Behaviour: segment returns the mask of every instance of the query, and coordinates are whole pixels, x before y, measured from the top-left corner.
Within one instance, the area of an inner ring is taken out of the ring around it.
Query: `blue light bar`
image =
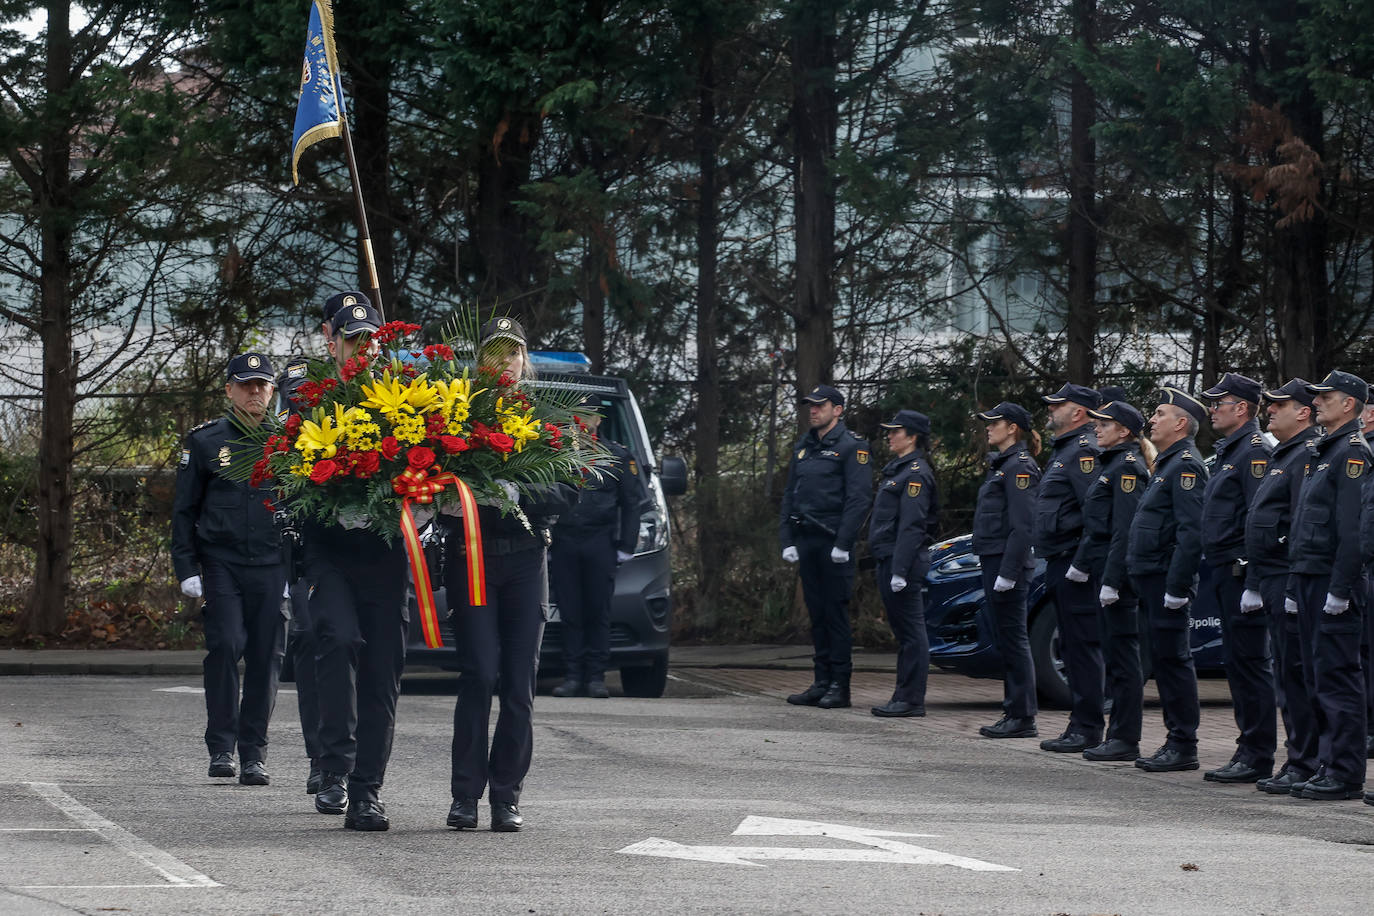
[[[538,371],[574,373],[589,373],[591,368],[590,360],[585,354],[573,351],[551,351],[531,350],[528,354],[532,364]]]

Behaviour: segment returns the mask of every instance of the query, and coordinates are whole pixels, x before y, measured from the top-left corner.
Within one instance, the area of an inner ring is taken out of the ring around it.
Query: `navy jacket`
[[[1037,490],[1033,540],[1036,556],[1047,558],[1075,550],[1080,542],[1084,525],[1083,500],[1089,488],[1097,478],[1097,457],[1099,453],[1091,425],[1086,424],[1054,438],[1053,449]]]
[[[1258,591],[1261,577],[1288,573],[1289,526],[1301,488],[1308,454],[1307,442],[1322,434],[1320,427],[1311,426],[1276,447],[1271,454],[1266,475],[1257,488],[1250,504],[1245,526],[1245,555],[1248,561],[1245,588]]]
[[[1208,563],[1213,566],[1228,564],[1246,556],[1245,528],[1249,507],[1267,473],[1271,449],[1260,432],[1257,420],[1251,420],[1215,444],[1216,456],[1204,493],[1203,512],[1203,552]]]
[[[1330,575],[1327,592],[1336,598],[1349,599],[1353,589],[1361,586],[1360,514],[1371,457],[1370,451],[1359,431],[1358,420],[1353,420],[1333,432],[1310,440],[1306,444],[1307,458],[1304,479],[1290,526],[1289,555],[1291,574]]]
[[[1151,475],[1136,441],[1129,441],[1112,447],[1098,456],[1100,473],[1089,488],[1083,502],[1084,532],[1073,561],[1074,567],[1099,577],[1101,584],[1120,590],[1127,582],[1127,552],[1130,530],[1135,512]]]
[[[1152,475],[1133,518],[1128,545],[1127,572],[1134,577],[1166,574],[1166,592],[1177,597],[1191,597],[1194,592],[1201,555],[1201,524],[1203,495],[1208,473],[1193,439],[1186,437],[1172,445],[1159,455]]]
[[[1031,550],[1036,492],[1041,476],[1040,469],[1024,442],[1018,442],[1011,447],[991,456],[986,477],[978,492],[973,529],[972,550],[981,557],[1000,556],[998,575],[1010,579],[1017,579],[1023,570],[1033,565]]]
[[[852,549],[871,502],[872,475],[868,443],[849,431],[841,419],[824,437],[818,437],[815,430],[809,430],[794,445],[781,506],[779,540],[784,547],[795,545],[799,533],[805,530],[815,531],[814,526],[823,526],[834,533],[834,546],[846,551]]]
[[[892,558],[892,573],[911,581],[918,577],[918,565],[928,564],[928,546],[934,539],[937,530],[939,502],[934,476],[928,460],[920,451],[893,459],[882,469],[882,477],[874,499],[868,537],[871,551],[878,560]]]
[[[559,517],[553,533],[559,538],[575,538],[586,532],[612,530],[615,534],[615,545],[618,550],[633,554],[638,539],[641,510],[646,495],[636,459],[625,447],[608,439],[602,439],[614,457],[613,463],[598,467],[595,472],[586,474],[576,505]]]

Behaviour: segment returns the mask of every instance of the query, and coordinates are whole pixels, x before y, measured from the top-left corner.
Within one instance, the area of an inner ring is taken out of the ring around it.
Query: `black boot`
[[[831,682],[826,691],[817,704],[820,708],[830,709],[835,708],[846,708],[851,706],[850,695],[850,684],[849,677],[845,676]]]
[[[562,684],[552,689],[552,695],[556,697],[574,697],[586,695],[586,689],[582,682],[573,678],[568,678]]]
[[[817,705],[827,692],[830,683],[825,681],[817,680],[810,685],[807,689],[799,693],[787,696],[787,702],[792,705],[811,706]]]

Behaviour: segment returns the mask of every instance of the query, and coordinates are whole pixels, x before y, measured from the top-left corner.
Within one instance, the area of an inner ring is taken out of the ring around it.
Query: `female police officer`
[[[978,493],[971,549],[979,556],[986,599],[995,621],[996,643],[1005,668],[1003,715],[994,725],[980,727],[980,735],[991,738],[1035,737],[1037,707],[1034,670],[1027,630],[1027,587],[1031,567],[1031,537],[1036,492],[1041,472],[1032,455],[1039,450],[1039,436],[1032,430],[1030,413],[1018,405],[1004,402],[977,416],[985,422],[990,455],[988,473]],[[1034,450],[1022,440],[1029,432]]]
[[[870,548],[877,561],[876,574],[879,591],[899,649],[895,690],[889,703],[871,708],[873,715],[883,717],[923,716],[929,665],[929,645],[922,602],[922,582],[929,567],[929,547],[937,527],[938,501],[934,476],[927,456],[930,419],[915,410],[899,410],[891,423],[880,424],[886,429],[889,448],[894,456],[884,468],[874,501],[869,531]]]
[[[451,751],[451,790],[453,801],[445,823],[455,829],[477,827],[477,799],[488,790],[492,831],[517,832],[523,824],[517,802],[532,756],[532,704],[548,594],[547,555],[550,525],[576,502],[577,492],[567,484],[527,485],[518,493],[510,483],[501,482],[529,520],[531,531],[514,515],[503,517],[498,506],[479,506],[487,596],[486,606],[469,606],[462,538],[452,534],[461,527],[446,515],[444,525],[449,530],[444,571],[460,668]],[[502,373],[502,381],[513,383],[532,375],[522,326],[510,317],[499,317],[486,322],[480,330],[479,367]],[[489,748],[488,731],[492,697],[499,687],[500,710]]]

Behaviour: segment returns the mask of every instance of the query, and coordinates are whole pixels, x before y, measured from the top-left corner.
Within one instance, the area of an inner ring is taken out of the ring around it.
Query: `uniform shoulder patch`
[[[907,494],[911,497],[918,497],[922,488],[922,482],[918,481],[908,481]]]
[[[1259,445],[1261,446],[1265,444],[1262,434],[1257,433],[1252,436],[1250,440],[1250,444],[1255,445]]]
[[[203,422],[190,429],[187,434],[188,436],[210,427],[217,423],[218,419],[212,419]]]
[[[1093,472],[1095,468],[1095,460],[1094,456],[1084,456],[1079,458],[1079,467],[1081,472],[1085,474],[1089,474]]]
[[[869,452],[865,449],[860,448],[856,452],[856,456],[857,462],[861,465],[866,465],[869,461]]]
[[[1363,444],[1362,436],[1358,433],[1354,433],[1350,436],[1349,443],[1353,445],[1358,445]]]
[[[1250,467],[1251,475],[1256,478],[1264,478],[1267,467],[1267,459],[1255,459],[1250,462]]]
[[[1136,475],[1122,475],[1120,479],[1120,485],[1122,492],[1127,493],[1133,492],[1136,486],[1137,479]]]
[[[1182,489],[1187,490],[1191,490],[1195,487],[1197,476],[1195,473],[1185,471],[1180,474],[1179,482]]]
[[[1137,460],[1136,456],[1132,453],[1126,453],[1124,460],[1129,463],[1135,463]]]
[[[1019,489],[1024,490],[1029,488],[1030,482],[1030,475],[1026,473],[1019,473],[1015,475],[1015,486]]]
[[[921,467],[919,461],[913,461],[910,466],[910,471],[917,471],[921,470]]]
[[[184,448],[181,451],[179,461],[179,467],[186,467],[190,464],[191,453],[190,449]]]
[[[1365,468],[1366,463],[1363,459],[1351,458],[1346,461],[1346,476],[1353,479],[1361,477]]]
[[[1185,449],[1181,454],[1181,459],[1186,460],[1192,459],[1193,457],[1190,450]]]
[[[628,459],[628,468],[631,475],[638,476],[638,468],[637,461],[632,457]]]

